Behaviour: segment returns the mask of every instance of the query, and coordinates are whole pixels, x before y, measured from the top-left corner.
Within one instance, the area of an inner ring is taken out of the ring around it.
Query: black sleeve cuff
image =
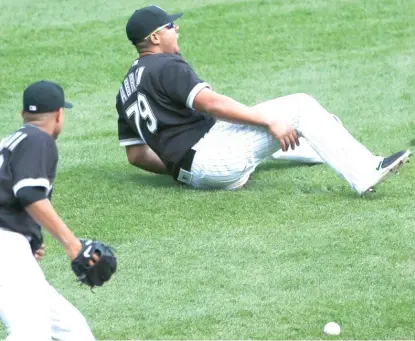
[[[33,203],[47,198],[46,192],[46,188],[42,187],[22,187],[16,194],[17,198],[19,199],[20,203],[23,207],[26,207]]]

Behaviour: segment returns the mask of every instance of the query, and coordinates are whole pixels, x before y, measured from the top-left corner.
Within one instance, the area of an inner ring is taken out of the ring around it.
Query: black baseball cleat
[[[361,195],[371,192],[375,192],[374,187],[376,185],[384,180],[392,173],[398,174],[399,169],[406,163],[409,162],[409,159],[412,154],[411,150],[403,150],[382,159],[379,163],[373,175],[373,178],[368,181],[368,184],[362,187],[363,188],[357,192]]]

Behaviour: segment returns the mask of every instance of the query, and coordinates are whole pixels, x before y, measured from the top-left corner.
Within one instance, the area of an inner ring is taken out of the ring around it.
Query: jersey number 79
[[[140,119],[144,120],[150,133],[154,134],[157,130],[158,126],[157,124],[157,120],[151,108],[145,95],[139,92],[137,94],[137,100],[126,109],[126,114],[129,119],[134,114],[134,121],[137,127],[137,130],[143,139],[143,135],[141,131],[140,124]]]

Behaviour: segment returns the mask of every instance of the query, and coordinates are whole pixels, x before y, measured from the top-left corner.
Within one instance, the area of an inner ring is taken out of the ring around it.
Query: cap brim
[[[182,13],[177,13],[179,14],[175,14],[169,15],[170,21],[173,22],[179,18],[184,14]]]
[[[73,107],[72,103],[68,102],[65,101],[64,104],[64,108],[73,108]]]

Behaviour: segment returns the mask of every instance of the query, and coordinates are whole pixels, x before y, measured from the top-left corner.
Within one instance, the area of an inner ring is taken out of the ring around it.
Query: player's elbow
[[[127,159],[130,164],[134,166],[139,167],[144,163],[146,156],[146,145],[135,145],[133,146],[127,146],[126,149],[126,153]]]
[[[216,114],[220,112],[223,107],[222,103],[219,99],[215,98],[205,103],[203,112],[204,111],[205,112]]]
[[[134,166],[149,172],[159,174],[167,174],[168,172],[165,166],[157,154],[147,145],[137,145],[135,146],[127,147],[127,158],[130,164]]]
[[[129,163],[130,164],[135,166],[136,162],[136,158],[132,155],[127,153],[127,159]]]

